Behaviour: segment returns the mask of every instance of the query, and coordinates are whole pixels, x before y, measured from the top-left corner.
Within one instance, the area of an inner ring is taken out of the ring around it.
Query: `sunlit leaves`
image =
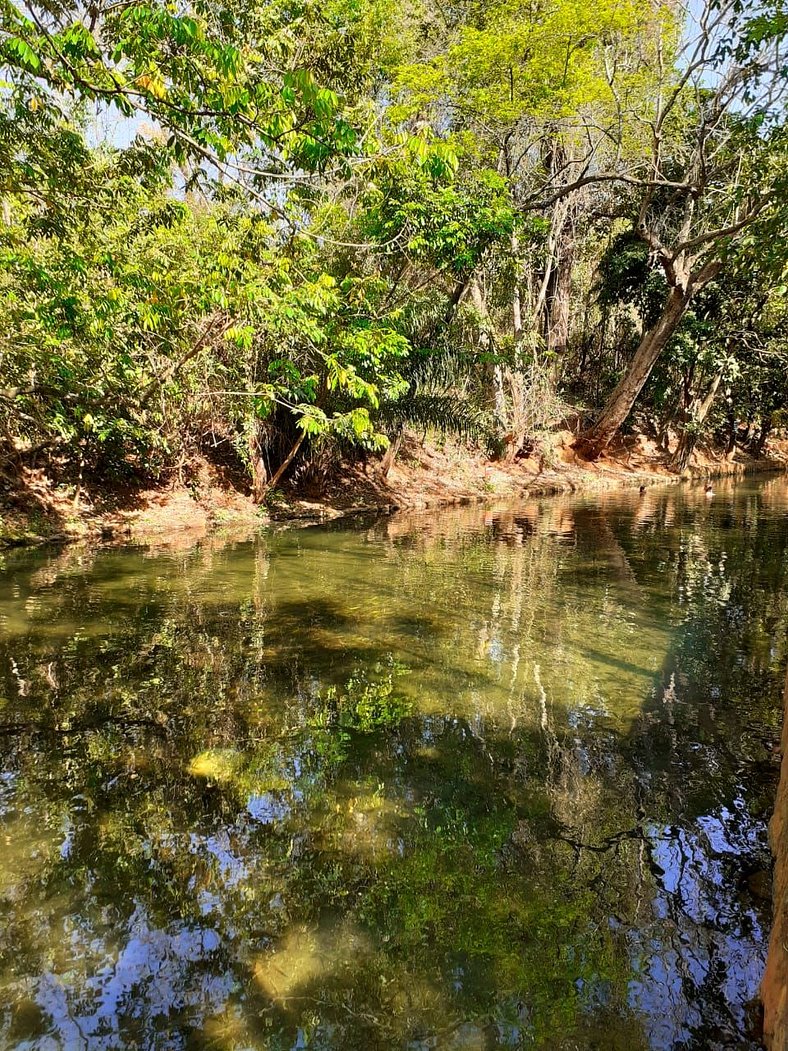
[[[376,315],[377,282],[347,277],[340,281],[325,269],[310,240],[283,252],[271,227],[261,217],[231,201],[197,209],[167,195],[166,167],[159,181],[127,177],[130,153],[88,152],[77,135],[83,168],[101,175],[81,210],[62,206],[63,222],[41,237],[39,209],[20,200],[14,211],[14,223],[0,239],[5,274],[0,299],[6,339],[0,341],[6,375],[25,393],[0,408],[6,414],[7,430],[22,447],[39,442],[71,442],[79,459],[104,470],[161,472],[178,449],[194,448],[203,432],[226,435],[243,458],[249,453],[244,437],[250,419],[266,419],[285,431],[294,426],[310,437],[337,436],[344,442],[375,448],[385,444],[369,412],[377,407],[381,386],[387,395],[404,388],[397,368],[410,346],[387,318]],[[28,391],[25,376],[36,374],[35,388]]]
[[[17,62],[21,68],[36,75],[41,70],[41,62],[39,57],[30,45],[21,37],[10,36],[1,42],[0,47],[5,58],[12,62]]]
[[[233,3],[215,10],[196,7],[177,10],[169,5],[136,1],[111,7],[103,14],[67,4],[54,14],[35,4],[30,19],[23,16],[11,3],[0,7],[0,58],[14,80],[42,100],[52,99],[52,91],[72,101],[85,101],[116,108],[127,117],[146,116],[166,131],[174,154],[199,160],[212,156],[221,161],[248,147],[262,146],[272,154],[267,163],[289,161],[301,167],[318,167],[335,155],[353,151],[358,140],[351,120],[342,116],[344,101],[334,85],[320,82],[307,62],[299,60],[287,11],[275,4],[251,18]],[[246,33],[239,32],[238,21],[245,21]]]
[[[435,106],[438,115],[449,102],[448,124],[454,133],[470,125],[480,137],[511,129],[524,120],[547,122],[575,116],[582,107],[599,102],[613,102],[604,50],[628,45],[655,16],[644,5],[596,0],[590,4],[564,0],[556,4],[526,8],[512,3],[492,3],[479,9],[477,17],[469,18],[447,32],[440,53],[417,63],[403,64],[397,72],[399,116]]]
[[[514,227],[515,218],[504,180],[491,172],[483,172],[465,182],[437,179],[425,167],[414,169],[404,165],[391,165],[380,173],[370,197],[370,203],[365,222],[371,235],[385,243],[394,242],[412,256],[433,260],[440,269],[447,268],[457,273],[469,273],[491,245],[501,245],[509,240]]]

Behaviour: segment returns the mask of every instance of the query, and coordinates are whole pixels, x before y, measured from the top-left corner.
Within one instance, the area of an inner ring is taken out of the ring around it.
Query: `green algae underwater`
[[[7,553],[0,569],[0,1046],[17,1048],[410,1049],[699,1049],[759,1047],[755,1006],[769,928],[769,857],[766,829],[775,789],[787,628],[788,479],[773,476],[719,484],[712,499],[690,486],[529,502],[515,508],[454,510],[326,527],[263,532],[251,539],[151,547],[75,547]]]

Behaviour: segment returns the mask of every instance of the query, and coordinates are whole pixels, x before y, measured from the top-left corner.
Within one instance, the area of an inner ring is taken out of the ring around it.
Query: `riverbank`
[[[425,441],[407,434],[391,469],[384,474],[380,459],[344,464],[318,489],[288,487],[274,492],[263,506],[255,504],[241,480],[204,460],[192,466],[188,476],[160,486],[83,484],[78,487],[55,484],[42,470],[26,470],[0,493],[0,547],[66,542],[75,539],[136,540],[184,532],[199,536],[219,528],[255,528],[269,521],[330,520],[366,512],[390,513],[397,510],[418,510],[474,503],[512,501],[553,494],[658,485],[682,480],[670,467],[665,453],[641,434],[630,437],[594,462],[582,459],[572,447],[573,434],[567,431],[554,434],[538,453],[509,462],[491,460],[481,452],[452,442]],[[712,450],[699,451],[683,477],[708,478],[788,468],[788,442],[770,446],[768,458],[758,460],[738,451],[733,461]]]

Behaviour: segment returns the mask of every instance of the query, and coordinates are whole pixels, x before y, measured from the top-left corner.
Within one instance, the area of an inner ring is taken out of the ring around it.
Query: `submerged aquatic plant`
[[[411,714],[412,706],[408,700],[395,692],[395,679],[406,670],[398,663],[390,660],[388,673],[381,675],[381,665],[376,665],[372,672],[359,671],[349,678],[343,690],[339,690],[336,686],[330,686],[320,698],[320,707],[316,722],[319,726],[337,726],[363,733],[370,733],[398,726],[402,720]]]

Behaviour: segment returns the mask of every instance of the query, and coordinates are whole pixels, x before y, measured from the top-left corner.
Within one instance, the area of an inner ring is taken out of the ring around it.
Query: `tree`
[[[288,5],[198,5],[175,12],[163,4],[30,5],[25,12],[10,2],[0,8],[0,58],[8,84],[0,108],[0,155],[4,168],[2,251],[6,265],[2,309],[7,323],[2,351],[7,386],[0,407],[9,455],[72,447],[78,468],[137,464],[154,475],[198,446],[206,432],[233,446],[249,464],[258,498],[291,462],[308,435],[378,446],[385,441],[369,419],[379,393],[400,383],[388,364],[405,354],[406,342],[373,309],[374,287],[355,275],[330,273],[330,261],[305,234],[316,211],[315,194],[333,161],[341,178],[359,144],[351,113],[367,116],[360,94],[374,76],[374,5],[360,9],[340,1],[322,9],[306,6],[295,21]],[[88,115],[112,106],[126,118],[132,146],[87,147]],[[139,117],[154,122],[142,136]]]
[[[774,39],[766,40],[754,56],[743,47],[749,23],[741,24],[734,4],[704,6],[693,40],[682,49],[676,67],[670,68],[654,97],[649,100],[649,113],[627,114],[648,126],[651,144],[632,175],[619,176],[618,181],[633,185],[632,212],[633,228],[663,272],[666,292],[661,314],[644,333],[634,356],[596,421],[578,443],[584,452],[597,456],[615,437],[694,297],[721,273],[755,219],[778,230],[785,221],[785,130],[774,124],[784,89],[783,73]],[[730,45],[730,33],[740,33],[737,46]],[[576,181],[595,180],[592,173]]]

